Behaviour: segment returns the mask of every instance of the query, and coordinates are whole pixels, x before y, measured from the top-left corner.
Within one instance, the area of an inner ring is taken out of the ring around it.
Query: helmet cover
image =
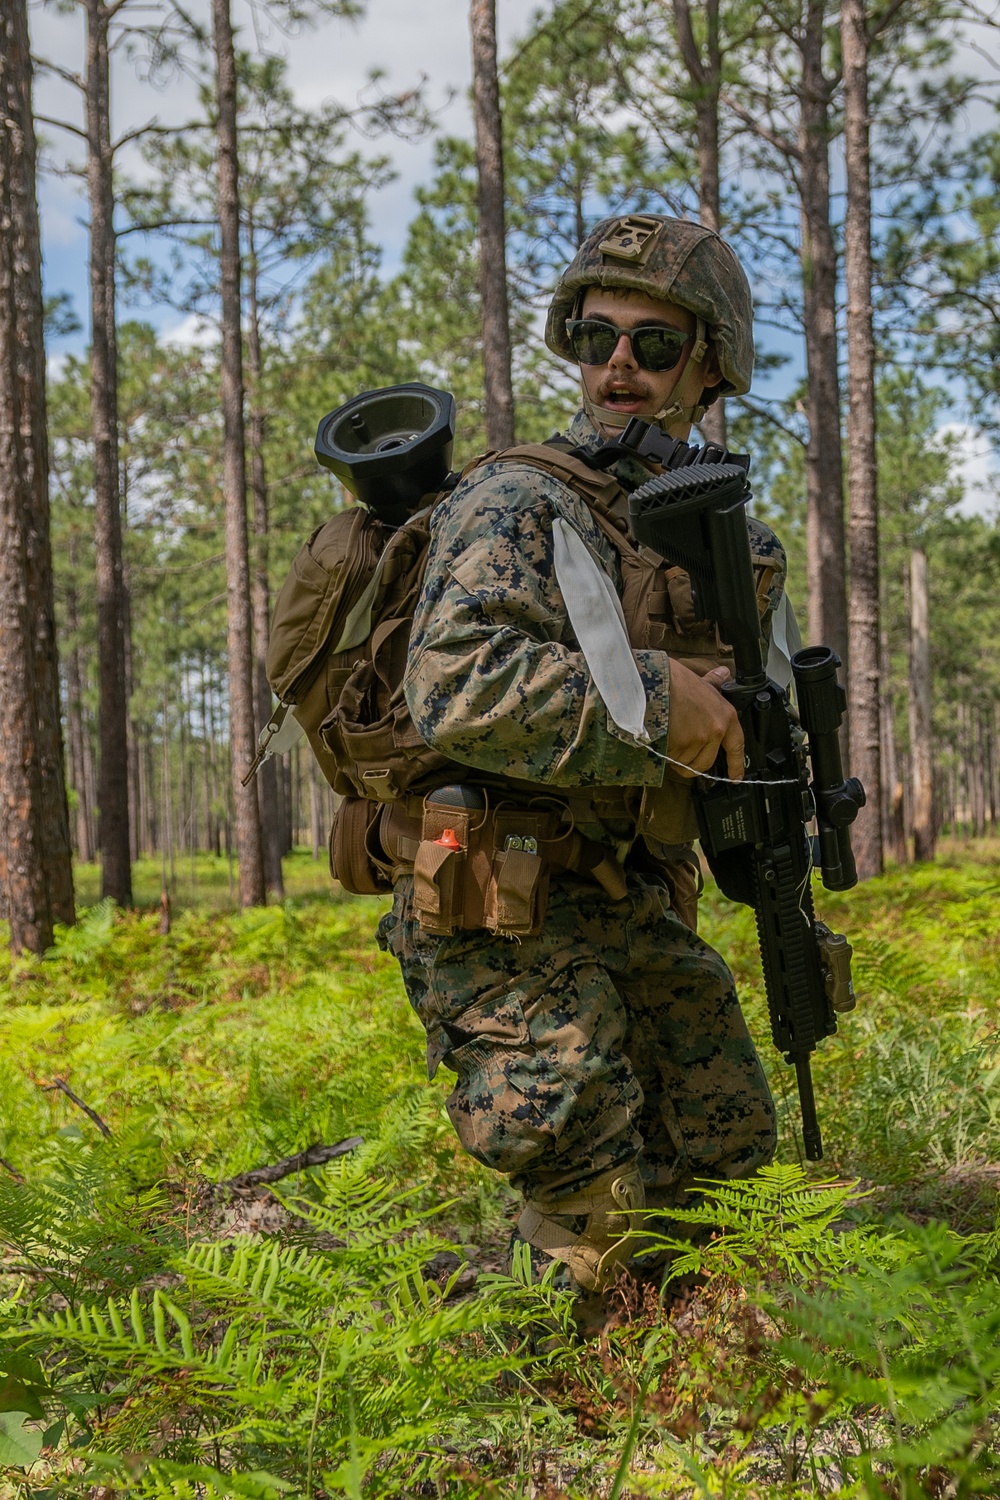
[[[657,299],[675,303],[703,320],[717,355],[723,380],[712,395],[741,394],[750,389],[754,361],[752,297],[748,279],[733,250],[713,231],[691,221],[650,214],[635,214],[603,220],[592,230],[561,277],[548,312],[544,342],[556,354],[575,362],[565,327],[566,320],[577,314],[582,292],[590,286],[641,291]]]

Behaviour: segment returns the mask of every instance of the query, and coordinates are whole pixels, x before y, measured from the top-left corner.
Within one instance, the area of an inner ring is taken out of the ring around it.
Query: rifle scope
[[[808,736],[813,789],[817,807],[821,872],[824,886],[832,890],[847,890],[858,882],[849,829],[866,800],[864,788],[857,778],[844,778],[838,734],[846,707],[846,693],[836,677],[841,660],[829,646],[806,647],[795,653],[791,661],[801,720]]]

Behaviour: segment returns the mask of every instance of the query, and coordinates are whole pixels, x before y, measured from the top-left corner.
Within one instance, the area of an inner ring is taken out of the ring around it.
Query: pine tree
[[[26,5],[16,0],[0,16],[0,687],[6,719],[0,742],[0,893],[10,925],[12,949],[42,952],[51,943],[55,919],[72,920],[72,875],[59,717],[47,486],[47,452],[40,242],[35,185],[35,144],[31,102],[32,80]]]
[[[213,0],[212,12],[217,91],[217,150],[222,342],[221,393],[224,430],[223,494],[226,526],[226,550],[230,731],[236,840],[239,861],[240,905],[244,907],[266,903],[260,815],[255,786],[243,784],[254,755],[253,648],[246,487],[239,193],[236,63],[229,0]]]
[[[482,330],[487,441],[491,449],[505,449],[514,443],[514,406],[511,375],[511,353],[507,285],[503,140],[497,68],[496,0],[470,0],[473,76],[473,108],[475,127],[478,194],[479,277]]]
[[[847,209],[845,231],[845,269],[847,302],[848,404],[847,428],[850,562],[849,632],[849,731],[851,768],[866,788],[867,801],[854,826],[853,841],[859,877],[864,880],[880,873],[883,861],[880,674],[879,542],[876,448],[875,351],[872,307],[872,266],[868,59],[869,42],[864,4],[859,0],[842,0],[841,25],[844,84],[844,120]]]

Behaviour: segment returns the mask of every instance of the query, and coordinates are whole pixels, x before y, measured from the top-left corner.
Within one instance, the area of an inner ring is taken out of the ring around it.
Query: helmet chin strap
[[[707,348],[705,323],[700,317],[696,319],[695,342],[679,382],[673,392],[669,404],[647,420],[660,426],[664,432],[675,422],[682,420],[689,424],[700,422],[706,408],[696,402],[687,405],[685,400],[695,393],[687,388],[696,386],[699,396],[704,385],[701,367]],[[623,430],[633,418],[633,414],[619,412],[596,404],[589,396],[585,385],[581,380],[583,408],[595,427]]]

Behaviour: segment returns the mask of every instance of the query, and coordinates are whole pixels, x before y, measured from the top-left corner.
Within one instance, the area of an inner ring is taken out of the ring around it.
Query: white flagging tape
[[[787,591],[783,591],[771,621],[771,637],[766,667],[767,676],[783,689],[787,689],[792,679],[791,658],[802,646],[801,636],[795,615]]]
[[[645,728],[646,693],[628,638],[622,606],[612,582],[575,529],[561,516],[553,520],[554,560],[556,578],[567,609],[568,616],[594,682],[614,725],[647,747],[650,739]]]

